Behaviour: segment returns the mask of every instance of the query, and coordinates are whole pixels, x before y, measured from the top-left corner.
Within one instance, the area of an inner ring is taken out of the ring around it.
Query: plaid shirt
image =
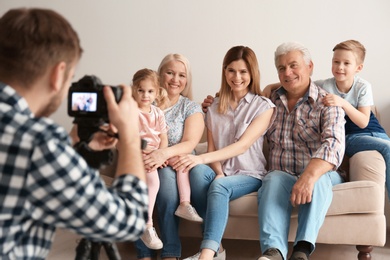
[[[318,158],[326,161],[334,165],[335,171],[341,163],[344,155],[345,146],[344,113],[343,108],[334,106],[328,107],[323,104],[323,99],[327,92],[317,86],[312,82],[305,96],[299,99],[292,111],[288,111],[286,93],[285,89],[282,87],[272,93],[271,99],[276,106],[275,119],[267,134],[270,149],[269,170],[280,170],[298,176],[302,173],[312,158]]]
[[[148,201],[146,184],[138,179],[131,175],[125,175],[116,179],[111,187],[107,189],[98,172],[90,168],[71,146],[69,137],[65,130],[46,118],[35,118],[29,109],[26,101],[15,93],[13,88],[0,83],[0,235],[0,259],[43,259],[47,256],[56,227],[69,229],[85,237],[101,241],[118,240],[135,240],[142,234],[147,218]]]

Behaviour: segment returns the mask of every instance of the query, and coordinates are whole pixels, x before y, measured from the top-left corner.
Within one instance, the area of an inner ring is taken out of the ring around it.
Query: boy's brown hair
[[[344,41],[336,45],[333,49],[333,51],[338,50],[346,50],[351,51],[355,54],[357,61],[358,64],[363,64],[365,58],[366,50],[364,46],[358,41],[354,40],[346,40],[348,41]]]

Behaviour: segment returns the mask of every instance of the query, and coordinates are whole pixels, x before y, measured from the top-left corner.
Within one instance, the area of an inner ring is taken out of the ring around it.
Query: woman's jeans
[[[179,218],[174,214],[179,204],[179,196],[177,187],[176,172],[169,166],[158,170],[160,181],[160,188],[157,196],[156,203],[160,235],[163,245],[161,256],[162,258],[175,257],[181,257],[181,244],[179,236]],[[135,244],[137,251],[137,257],[140,258],[152,257],[156,256],[156,251],[153,250],[146,247],[140,239],[135,242]],[[202,175],[202,173],[205,169],[209,169],[209,167],[202,165],[197,165],[190,172],[190,174]]]
[[[203,240],[200,249],[207,248],[217,252],[219,248],[225,228],[227,224],[229,212],[229,202],[252,192],[256,191],[261,187],[262,181],[253,177],[241,175],[228,176],[214,180],[215,174],[211,169],[198,174],[201,172],[191,172],[190,177],[191,182],[192,196],[197,199],[192,203],[196,208],[200,216],[204,218],[204,225]],[[205,203],[207,200],[207,208]]]
[[[351,158],[355,154],[362,151],[375,150],[379,152],[383,157],[385,161],[386,167],[386,186],[389,198],[390,200],[390,139],[386,133],[379,133],[376,132],[372,133],[366,133],[347,135],[346,138],[346,155]]]
[[[288,247],[288,237],[292,207],[290,200],[291,192],[292,188],[297,181],[297,177],[282,171],[272,171],[265,176],[262,187],[258,190],[258,212],[260,232],[260,241],[261,249],[263,253],[268,249],[273,248],[279,249],[285,259],[287,259]],[[306,204],[300,205],[298,211],[298,227],[294,245],[299,241],[306,241],[312,244],[312,251],[314,249],[319,230],[322,225],[333,196],[332,187],[344,181],[336,171],[330,171],[321,176],[315,184],[312,196],[312,201]]]

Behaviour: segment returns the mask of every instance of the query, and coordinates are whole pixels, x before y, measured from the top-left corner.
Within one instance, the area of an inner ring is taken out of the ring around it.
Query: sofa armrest
[[[384,159],[380,153],[372,150],[373,151],[364,151],[357,153],[349,159],[349,177],[350,181],[354,181],[369,180],[375,182],[383,189],[384,189],[386,167]]]

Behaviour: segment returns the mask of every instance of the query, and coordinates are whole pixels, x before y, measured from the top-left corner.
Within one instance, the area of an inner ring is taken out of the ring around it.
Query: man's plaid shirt
[[[288,111],[286,92],[284,88],[280,88],[272,94],[271,99],[277,107],[274,114],[275,119],[267,133],[267,136],[270,148],[269,169],[283,171],[298,176],[302,173],[312,158],[317,158],[328,162],[334,165],[334,171],[338,168],[342,161],[344,155],[345,145],[345,131],[344,126],[345,122],[344,118],[345,114],[342,108],[337,106],[328,107],[324,105],[323,100],[327,92],[314,84],[315,83],[311,83],[306,95],[299,100],[292,111]]]
[[[75,151],[70,144],[70,139],[65,130],[46,118],[36,118],[29,109],[26,101],[22,98],[10,87],[0,83],[0,242],[0,259],[43,259],[47,256],[56,227],[69,229],[85,237],[97,240],[135,240],[142,234],[147,218],[148,201],[146,184],[138,179],[131,175],[124,175],[116,179],[110,188],[106,188],[104,183],[100,178],[98,172],[88,167],[86,163]]]

